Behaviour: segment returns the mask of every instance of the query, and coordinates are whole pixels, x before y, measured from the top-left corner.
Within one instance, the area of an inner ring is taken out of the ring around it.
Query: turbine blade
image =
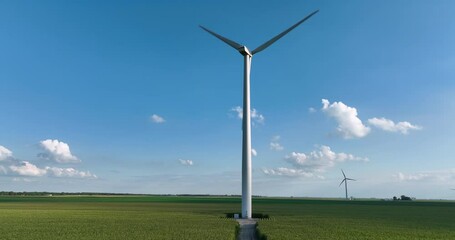
[[[347,178],[345,179],[349,180],[356,181],[355,179]]]
[[[258,47],[252,51],[252,53],[253,55],[265,49],[281,38],[295,28],[308,19],[319,11],[320,10],[317,10],[315,11],[298,22],[292,26],[281,33],[277,35],[268,41]]]
[[[345,179],[346,177],[346,176],[343,170],[341,168],[342,173],[344,177]]]
[[[343,179],[339,185],[340,187],[346,179]]]
[[[200,25],[198,26],[202,28],[202,29],[206,31],[212,35],[216,37],[224,42],[237,50],[238,50],[244,47],[240,44],[236,42],[222,36]]]

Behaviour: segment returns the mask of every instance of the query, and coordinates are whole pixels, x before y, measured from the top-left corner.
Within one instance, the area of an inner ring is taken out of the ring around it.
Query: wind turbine
[[[340,186],[344,183],[343,182],[345,183],[345,188],[346,200],[348,200],[348,196],[347,183],[348,180],[355,181],[356,181],[355,179],[347,178],[343,170],[341,168],[342,173],[344,177],[344,178],[341,182],[339,186]]]
[[[242,131],[243,129],[242,144],[242,218],[251,218],[252,214],[252,185],[251,162],[251,127],[250,104],[250,72],[252,55],[264,50],[278,40],[305,21],[318,12],[320,10],[316,10],[304,18],[287,29],[261,45],[252,51],[250,51],[247,47],[229,39],[218,34],[200,25],[201,28],[240,52],[240,54],[244,56],[244,68],[243,99],[243,110]]]

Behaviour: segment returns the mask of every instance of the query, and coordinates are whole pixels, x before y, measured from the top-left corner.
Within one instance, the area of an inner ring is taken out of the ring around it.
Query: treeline
[[[108,193],[88,192],[26,192],[2,191],[1,190],[0,195],[1,196],[48,196],[69,195],[118,195],[146,195],[144,194],[138,194],[118,193]]]
[[[23,191],[25,192],[5,191],[0,191],[0,196],[57,196],[70,195],[77,196],[81,195],[88,196],[110,195],[110,196],[114,195],[123,196],[127,195],[134,196],[179,196],[186,197],[184,196],[205,197],[211,197],[209,196],[216,197],[241,197],[241,195],[221,195],[199,194],[143,194],[121,193],[117,193],[95,192],[45,192],[47,191],[39,192],[40,191],[31,192]],[[262,197],[260,196],[252,195],[255,197]]]
[[[400,201],[398,200],[405,201],[411,201],[415,199],[416,198],[412,198],[404,195],[401,195],[401,197],[396,197],[395,195],[392,199],[395,201]]]

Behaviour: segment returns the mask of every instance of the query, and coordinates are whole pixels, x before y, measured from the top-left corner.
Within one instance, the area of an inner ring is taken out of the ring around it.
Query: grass
[[[232,197],[124,196],[65,196],[43,197],[16,196],[12,197],[0,196],[0,225],[1,239],[235,239],[237,223],[232,219],[224,218],[226,213],[239,212],[241,199]],[[366,201],[312,200],[305,199],[255,198],[253,204],[255,213],[269,214],[270,218],[259,221],[258,228],[263,237],[267,239],[418,239],[455,239],[455,202],[400,202]]]

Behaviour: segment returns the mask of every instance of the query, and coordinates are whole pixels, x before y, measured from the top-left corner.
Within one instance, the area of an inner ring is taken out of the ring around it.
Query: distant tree
[[[393,198],[394,201],[398,200],[398,199],[395,195]]]
[[[401,195],[401,200],[409,200],[407,201],[411,200],[411,198],[407,196],[403,195]]]

